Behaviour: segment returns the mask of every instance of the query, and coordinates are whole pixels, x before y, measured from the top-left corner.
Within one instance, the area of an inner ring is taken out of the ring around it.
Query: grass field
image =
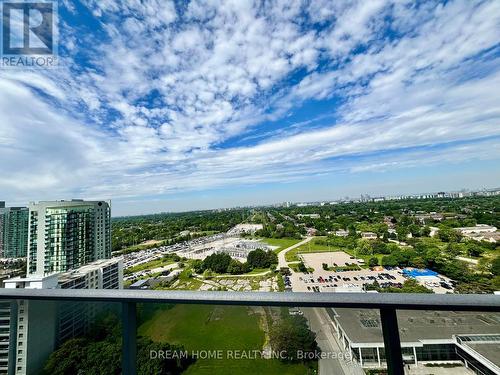
[[[303,240],[302,239],[284,238],[277,239],[275,238],[262,238],[262,242],[264,242],[272,246],[277,246],[279,247],[274,250],[275,253],[279,253],[280,251],[297,243]]]
[[[378,254],[378,253],[371,255],[362,255],[358,254],[353,250],[345,248],[342,248],[341,250],[350,255],[355,257],[359,259],[363,259],[365,262],[365,266],[368,267],[369,261],[370,258],[375,257],[379,260],[379,264],[381,264],[382,257],[388,255],[386,254]]]
[[[308,368],[301,364],[287,364],[275,359],[233,359],[227,358],[228,351],[245,351],[262,350],[265,339],[265,334],[261,328],[262,320],[261,315],[250,308],[246,307],[195,305],[177,305],[170,309],[158,310],[152,314],[150,318],[139,327],[138,332],[140,336],[147,336],[156,341],[183,345],[187,351],[214,350],[223,350],[223,359],[199,359],[184,373],[189,375],[198,374],[229,374],[288,374],[292,375],[307,374]]]
[[[259,274],[263,273],[270,272],[270,269],[268,268],[254,268],[253,270],[243,275],[252,275]]]
[[[175,263],[174,261],[169,259],[167,260],[158,259],[128,268],[127,269],[128,272],[132,273],[148,269],[152,269],[156,268],[161,267]]]
[[[327,244],[319,243],[317,241],[325,241],[327,237],[316,237],[309,242],[294,249],[286,253],[285,257],[287,262],[294,262],[299,261],[298,254],[301,253],[316,253],[327,252],[342,251],[352,256],[354,256],[365,261],[365,265],[367,266],[368,262],[371,257],[377,257],[380,263],[382,257],[386,254],[381,254],[365,255],[355,254],[354,250],[350,250],[346,248],[342,247],[334,246],[328,246]]]
[[[298,267],[298,263],[292,263],[288,265],[290,266],[289,267],[294,270],[293,271],[298,273],[301,272]],[[310,273],[314,272],[315,270],[315,269],[311,267],[307,267],[307,272]]]
[[[285,258],[287,262],[300,261],[296,254],[303,253],[322,252],[335,251],[339,251],[339,248],[335,247],[329,246],[325,244],[317,243],[320,241],[325,241],[327,237],[316,237],[307,243],[300,246],[286,253]]]
[[[184,290],[197,290],[201,287],[202,283],[203,282],[193,277],[189,277],[193,270],[189,269],[184,269],[186,270],[182,271],[178,277],[178,283],[177,281],[172,284],[176,284],[175,288],[170,287],[167,289]]]

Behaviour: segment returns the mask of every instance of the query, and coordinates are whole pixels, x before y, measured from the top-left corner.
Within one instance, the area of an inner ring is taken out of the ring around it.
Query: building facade
[[[0,257],[5,258],[17,258],[26,257],[28,245],[28,223],[29,213],[27,208],[23,207],[0,207]]]
[[[456,363],[460,362],[475,373],[482,375],[492,375],[500,373],[500,357],[498,349],[500,344],[500,314],[483,312],[413,311],[399,310],[398,315],[398,322],[403,360],[404,364],[410,364],[418,367],[431,363]],[[379,310],[336,308],[327,309],[337,340],[342,348],[363,368],[386,368],[386,359]]]
[[[91,327],[98,312],[102,310],[104,304],[84,302],[60,302],[19,300],[13,305],[0,305],[0,349],[5,341],[6,352],[0,351],[0,374],[9,374],[24,375],[39,374],[50,354],[60,345],[69,339],[84,335]],[[123,261],[117,258],[94,261],[78,269],[63,273],[47,275],[31,275],[9,279],[5,281],[5,288],[50,289],[58,288],[69,289],[123,289]]]
[[[7,301],[2,301],[0,304],[0,374],[10,374],[14,373],[15,353],[17,334],[17,321],[15,318],[17,315],[17,305],[15,302]]]
[[[72,270],[99,259],[108,259],[111,255],[111,211],[109,202],[95,201],[71,200],[73,201],[61,201],[30,203],[29,208],[28,267],[28,274],[46,275]]]

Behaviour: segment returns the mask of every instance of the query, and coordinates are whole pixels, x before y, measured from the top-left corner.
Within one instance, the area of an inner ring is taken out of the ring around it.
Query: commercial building
[[[256,231],[264,229],[262,224],[237,224],[236,226],[230,229],[227,233],[228,236],[238,236],[242,234],[254,234]]]
[[[425,311],[411,311],[399,310],[398,315],[398,322],[403,359],[406,364],[422,365],[422,362],[437,363],[461,361],[468,367],[478,374],[491,375],[500,373],[500,358],[498,349],[500,342],[500,314],[496,313]],[[349,351],[354,359],[364,368],[382,368],[386,366],[385,361],[384,343],[378,310],[337,308],[328,310],[338,341],[345,350]]]
[[[495,243],[500,241],[500,231],[498,231],[496,227],[484,224],[479,224],[472,227],[466,227],[456,228],[462,235],[468,238],[473,239],[477,241],[485,241]]]
[[[487,375],[492,374],[500,374],[500,335],[462,335],[460,336],[455,336],[456,348],[458,355],[466,365],[478,374],[483,374]]]
[[[4,201],[0,206],[0,258],[17,258],[26,257],[28,244],[28,209],[24,207],[5,207]]]
[[[71,200],[33,203],[29,204],[29,222],[28,274],[45,275],[67,271],[78,268],[86,264],[99,259],[105,259],[111,257],[111,211],[109,202],[95,201]]]
[[[0,305],[0,348],[4,342],[7,352],[0,351],[0,374],[38,374],[49,356],[56,347],[71,338],[83,335],[88,331],[97,313],[101,310],[102,304],[88,303],[37,301],[20,300],[5,306]],[[31,275],[9,279],[5,281],[5,288],[50,289],[58,288],[71,289],[123,289],[123,263],[122,259],[114,259],[101,260],[88,264],[78,269],[63,273],[47,275]],[[4,311],[9,320],[3,319]]]
[[[479,233],[489,233],[496,232],[497,228],[496,227],[484,224],[478,224],[478,225],[471,227],[463,227],[457,228],[455,229],[464,235]]]

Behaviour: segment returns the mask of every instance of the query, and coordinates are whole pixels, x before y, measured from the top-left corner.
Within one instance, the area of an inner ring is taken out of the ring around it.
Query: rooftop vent
[[[374,319],[361,319],[361,323],[364,327],[369,328],[377,328],[380,326],[378,321]]]

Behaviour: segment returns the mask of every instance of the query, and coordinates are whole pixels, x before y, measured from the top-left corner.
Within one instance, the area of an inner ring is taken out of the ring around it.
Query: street
[[[336,354],[340,354],[345,355],[344,349],[339,346],[335,338],[335,334],[331,325],[329,316],[324,308],[302,308],[304,315],[309,322],[311,330],[317,334],[316,340],[323,353]],[[361,367],[355,362],[351,362],[345,359],[330,358],[336,356],[331,354],[329,358],[321,359],[319,361],[319,375],[363,375],[365,374]]]

